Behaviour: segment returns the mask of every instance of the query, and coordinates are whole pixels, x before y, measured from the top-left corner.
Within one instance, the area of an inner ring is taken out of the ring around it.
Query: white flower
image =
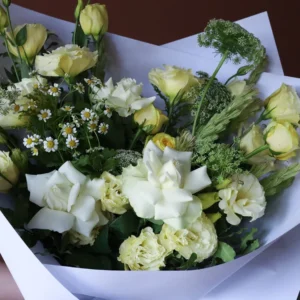
[[[101,80],[99,79],[94,76],[90,77],[92,78],[85,78],[84,80],[87,84],[89,86],[93,88],[95,88],[97,85],[101,85]]]
[[[201,262],[206,259],[212,256],[217,249],[218,241],[217,233],[213,224],[206,216],[203,212],[200,217],[191,225],[186,229],[177,230],[166,224],[164,224],[161,231],[159,235],[159,242],[169,251],[175,250],[183,257],[188,260],[193,253],[197,254],[196,262]]]
[[[31,148],[32,157],[33,156],[38,156],[39,152],[40,151],[36,148],[35,147]]]
[[[0,193],[6,193],[12,188],[12,184],[16,184],[18,182],[19,174],[19,170],[10,157],[9,152],[0,151],[0,173],[4,176],[0,176]]]
[[[106,106],[104,112],[105,115],[109,118],[111,118],[112,114],[112,111],[110,107]]]
[[[68,136],[67,141],[66,139],[66,144],[68,148],[72,149],[76,149],[77,148],[79,144],[79,140],[76,137],[72,136]]]
[[[53,137],[47,137],[45,141],[43,143],[44,148],[46,152],[50,153],[51,152],[56,152],[58,149],[58,140],[56,139],[51,138]]]
[[[66,112],[72,112],[74,108],[74,106],[71,106],[67,105],[63,107],[60,109]]]
[[[109,125],[105,123],[100,123],[98,132],[103,135],[106,135],[108,133]]]
[[[40,114],[38,114],[38,118],[40,121],[44,121],[45,122],[49,119],[51,118],[52,114],[50,110],[48,109],[44,109],[40,111]]]
[[[122,243],[119,250],[120,254],[118,260],[127,266],[131,270],[159,270],[160,268],[165,266],[165,258],[168,254],[167,250],[160,244],[159,244],[157,235],[154,234],[152,228],[148,227],[141,231],[140,237],[132,236],[130,237]]]
[[[59,88],[59,86],[56,82],[52,87],[51,85],[48,91],[49,95],[51,95],[55,97],[58,97],[59,96],[61,92]]]
[[[36,144],[36,140],[33,136],[27,135],[27,137],[23,139],[23,145],[27,148],[31,148],[35,147],[37,143]]]
[[[225,189],[219,191],[219,197],[222,199],[219,203],[220,210],[221,208],[227,216],[226,219],[228,223],[233,225],[237,225],[241,222],[241,218],[238,215],[246,217],[252,217],[251,222],[256,220],[264,215],[266,205],[266,201],[263,187],[261,185],[258,180],[254,175],[250,174],[239,174],[232,177],[232,183]]]
[[[91,180],[75,169],[69,161],[62,165],[58,171],[54,171],[50,173],[39,175],[26,175],[28,189],[30,193],[30,201],[43,208],[32,218],[28,225],[28,229],[39,229],[55,231],[61,233],[71,230],[71,229],[87,237],[91,237],[93,229],[100,226],[105,225],[108,221],[102,213],[97,202],[101,197],[101,190],[105,181],[98,179]]]
[[[77,130],[75,127],[75,125],[71,123],[67,123],[63,125],[62,130],[62,135],[65,137],[74,136],[72,135],[76,134]]]
[[[85,88],[83,84],[81,83],[76,83],[75,87],[75,91],[76,89],[80,94],[84,94],[85,92]]]
[[[42,143],[44,141],[42,140],[40,135],[34,134],[33,136],[35,144],[38,145]]]
[[[81,116],[82,120],[87,121],[89,121],[94,115],[94,114],[90,109],[86,108],[85,109],[81,111]]]
[[[107,172],[104,172],[101,176],[102,180],[103,178],[105,182],[103,193],[101,199],[102,207],[103,211],[108,211],[115,214],[122,214],[126,212],[130,205],[129,204],[128,198],[122,193],[122,178],[121,176],[117,176],[117,177]]]
[[[17,104],[13,104],[12,107],[12,109],[14,113],[18,113],[24,110],[24,106],[22,105]]]
[[[105,102],[105,104],[116,111],[119,115],[123,117],[127,117],[135,112],[135,111],[147,106],[153,102],[156,97],[144,98],[141,96],[142,90],[142,84],[138,85],[134,79],[128,78],[123,79],[114,86],[112,78],[110,78],[105,85],[99,88],[97,87],[92,87],[92,92],[94,92],[90,95],[91,101],[95,104],[95,108],[99,102]]]
[[[197,169],[191,172],[191,160],[192,152],[179,152],[166,146],[163,152],[150,140],[144,150],[143,160],[139,160],[137,167],[129,166],[123,170],[123,192],[129,199],[131,205],[139,217],[148,219],[152,218],[163,221],[176,229],[186,228],[196,220],[201,215],[202,209],[201,202],[194,194],[209,186],[211,181],[207,174],[207,170],[206,166]]]
[[[91,120],[88,124],[88,128],[89,132],[95,132],[97,130],[98,126],[98,122],[92,121]]]

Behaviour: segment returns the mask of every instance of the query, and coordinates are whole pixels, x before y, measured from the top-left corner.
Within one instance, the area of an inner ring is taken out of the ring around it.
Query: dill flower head
[[[119,149],[121,150],[117,150],[117,153],[114,158],[118,161],[118,166],[116,170],[116,173],[121,173],[123,168],[125,168],[131,165],[137,166],[137,161],[142,158],[142,157],[141,153],[137,152],[138,151]]]

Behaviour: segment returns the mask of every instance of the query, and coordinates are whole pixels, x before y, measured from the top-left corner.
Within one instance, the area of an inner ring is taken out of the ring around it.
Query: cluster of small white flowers
[[[98,147],[91,148],[87,150],[86,151],[87,155],[88,154],[104,150],[104,147],[100,147],[102,146]]]
[[[26,148],[30,149],[32,148],[36,148],[34,147],[42,143],[41,137],[39,135],[33,134],[35,135],[26,135],[28,136],[23,139],[23,144]]]
[[[52,114],[50,110],[48,109],[44,109],[39,111],[41,112],[38,114],[38,118],[40,121],[44,121],[45,122],[49,119],[51,118]]]
[[[61,92],[59,88],[59,86],[56,82],[54,85],[49,87],[48,94],[52,96],[56,97],[60,96]]]

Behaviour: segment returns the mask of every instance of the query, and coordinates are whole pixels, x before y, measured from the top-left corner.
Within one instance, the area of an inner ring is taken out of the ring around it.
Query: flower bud
[[[19,171],[16,165],[15,165],[10,157],[8,152],[6,152],[0,151],[0,193],[6,193],[12,188],[12,184],[16,184],[18,180],[19,176]]]
[[[236,76],[243,76],[249,73],[250,71],[254,69],[254,66],[252,65],[245,65],[247,66],[243,66],[239,68],[236,74],[238,75]]]
[[[83,0],[78,0],[78,4],[77,5],[74,13],[76,21],[80,16],[80,14],[83,9],[84,5]]]
[[[106,7],[107,6],[96,3],[96,4],[87,5],[81,12],[80,17],[80,22],[82,29],[86,36],[87,35],[91,35],[97,40],[99,39],[99,35],[102,34],[106,33],[108,29],[108,16],[106,8]]]
[[[22,58],[26,61],[28,59],[30,63],[31,63],[42,48],[47,38],[47,31],[45,27],[43,25],[39,24],[26,24],[27,36],[27,37],[26,41],[22,47],[18,47]],[[17,48],[10,43],[8,43],[9,49],[9,50],[14,56],[18,56],[18,53]],[[18,33],[24,26],[25,25],[21,25],[14,28],[13,33],[15,37],[16,37]],[[8,33],[9,38],[12,39],[12,34]]]
[[[28,165],[28,154],[27,156],[26,152],[22,152],[21,150],[16,148],[12,150],[11,158],[14,163],[18,168],[20,170],[24,172],[25,173],[27,169]]]
[[[147,132],[151,134],[155,134],[160,131],[160,130],[164,124],[168,121],[168,117],[163,114],[161,110],[155,108],[153,104],[150,104],[150,105],[134,113],[134,121],[141,126],[143,126],[143,129]]]
[[[228,90],[229,90],[234,97],[239,96],[243,93],[246,88],[247,83],[246,82],[245,80],[237,80],[233,81],[227,85]]]
[[[2,2],[5,7],[9,7],[11,3],[11,0],[2,0]]]
[[[165,133],[157,133],[152,139],[152,140],[156,146],[160,148],[163,152],[166,147],[173,148],[174,150],[175,146],[175,142],[176,144],[175,138]]]
[[[7,14],[3,8],[4,7],[0,6],[0,32],[1,34],[8,25],[8,18]]]

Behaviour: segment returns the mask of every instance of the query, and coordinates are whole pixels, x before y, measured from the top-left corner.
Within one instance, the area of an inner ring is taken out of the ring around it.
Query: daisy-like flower
[[[40,121],[44,121],[45,123],[49,118],[50,120],[50,118],[52,114],[50,110],[48,109],[44,109],[40,111],[40,114],[38,114],[38,117]]]
[[[26,135],[28,136],[24,138],[23,141],[23,145],[27,148],[31,148],[35,147],[36,144],[34,136]]]
[[[105,123],[100,123],[98,132],[103,135],[106,135],[108,133],[109,125]]]
[[[79,120],[76,116],[72,115],[72,118],[73,122],[78,129],[81,125],[82,123],[82,120]]]
[[[89,132],[93,132],[97,130],[98,126],[98,122],[90,121],[88,124],[88,128]]]
[[[112,111],[110,107],[108,106],[106,106],[104,112],[105,115],[109,118],[111,118],[112,114]]]
[[[22,105],[14,104],[13,104],[12,108],[14,113],[18,113],[24,110],[24,107]]]
[[[46,152],[50,153],[51,152],[56,152],[58,149],[58,140],[56,139],[51,138],[53,137],[47,137],[45,141],[43,141],[43,145]]]
[[[84,80],[87,84],[87,85],[91,87],[95,87],[97,85],[101,85],[101,80],[97,78],[94,76],[90,77],[92,78],[85,78]]]
[[[73,135],[76,134],[77,130],[75,127],[75,124],[69,123],[67,123],[63,125],[62,130],[62,134],[64,137],[68,137]]]
[[[93,113],[90,109],[86,108],[85,109],[81,111],[81,117],[84,121],[88,121],[91,120],[92,117],[94,117],[94,111]]]
[[[51,96],[57,97],[59,96],[61,92],[60,91],[59,86],[56,82],[52,87],[51,85],[48,91],[48,94],[53,95]]]
[[[37,145],[42,143],[44,141],[42,140],[40,135],[35,134],[32,136],[34,140],[35,145],[36,144]]]
[[[75,158],[76,158],[80,156],[80,152],[76,151],[71,155]]]
[[[60,109],[66,112],[72,112],[74,108],[74,106],[71,106],[67,105],[63,107]]]
[[[83,84],[81,83],[76,83],[75,87],[75,91],[76,89],[80,94],[84,94],[85,92],[85,88]]]
[[[38,87],[39,90],[42,94],[47,95],[49,90],[49,86],[47,85],[39,84]]]
[[[30,99],[27,104],[27,109],[33,110],[37,108],[36,102],[32,99]]]
[[[36,147],[32,147],[34,148],[31,148],[31,152],[32,156],[38,156],[39,152],[39,151]]]
[[[66,141],[66,143],[67,147],[71,149],[75,149],[77,148],[79,144],[79,140],[77,139],[75,139],[77,138],[73,136],[69,136]]]

